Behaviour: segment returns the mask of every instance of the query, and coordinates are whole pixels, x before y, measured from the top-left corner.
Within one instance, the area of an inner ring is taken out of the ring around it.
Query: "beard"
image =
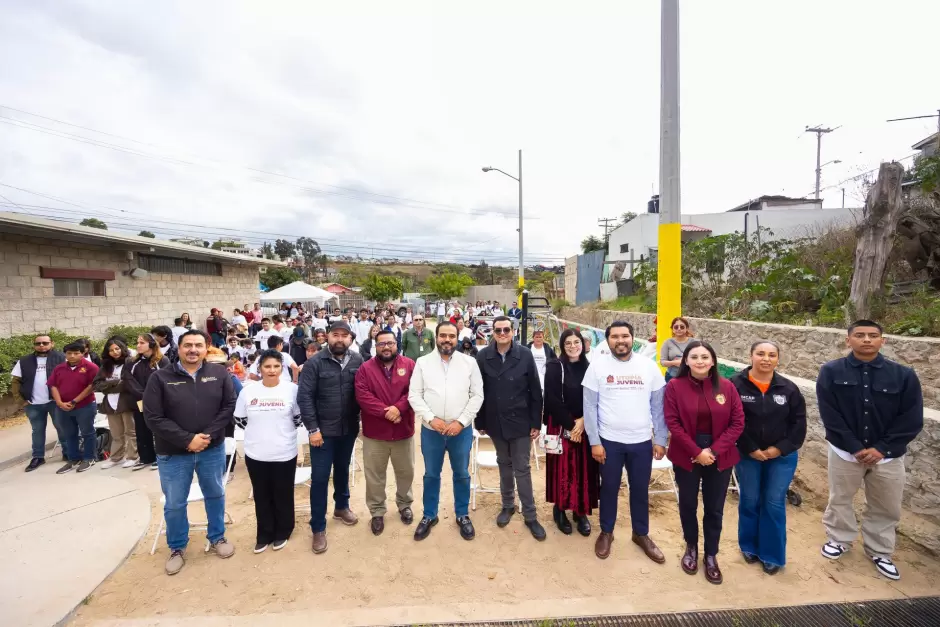
[[[386,364],[394,362],[397,357],[397,352],[392,352],[387,354],[383,353],[378,353],[377,357],[382,363]]]
[[[452,355],[455,351],[455,346],[451,344],[443,344],[439,343],[437,346],[438,352],[442,355]]]
[[[616,345],[611,348],[611,352],[618,357],[628,357],[632,352],[632,345]]]
[[[343,341],[332,343],[328,343],[331,354],[337,357],[341,357],[346,354],[348,348]]]

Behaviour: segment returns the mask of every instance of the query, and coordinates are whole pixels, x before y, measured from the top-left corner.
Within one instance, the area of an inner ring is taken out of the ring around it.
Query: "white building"
[[[848,226],[856,223],[856,215],[860,215],[861,209],[823,209],[821,200],[775,196],[763,196],[721,213],[695,214],[682,214],[682,242],[694,241],[708,237],[739,232],[753,233],[759,228],[772,231],[771,239],[788,239],[812,236],[833,226]],[[658,247],[659,213],[648,212],[619,227],[610,233],[607,261],[621,261],[635,259],[655,257]],[[658,202],[651,202],[649,208],[658,211]]]

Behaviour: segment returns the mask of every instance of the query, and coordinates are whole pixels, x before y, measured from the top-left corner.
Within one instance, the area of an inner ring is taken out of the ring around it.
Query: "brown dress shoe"
[[[632,542],[642,548],[647,557],[653,561],[659,564],[665,563],[665,556],[648,535],[644,536],[639,536],[636,534],[632,534]]]
[[[344,524],[348,526],[352,526],[358,523],[358,517],[349,509],[342,510],[335,510],[332,518],[339,520]]]
[[[313,532],[312,549],[315,554],[320,554],[325,553],[328,547],[326,533],[326,532]]]
[[[371,517],[370,527],[373,534],[377,536],[382,534],[384,530],[384,517],[381,516]]]
[[[601,532],[595,544],[595,553],[598,558],[605,559],[609,557],[611,550],[611,546],[614,539],[613,533]]]
[[[399,512],[401,520],[406,526],[412,524],[414,518],[412,509],[409,507],[404,507]]]
[[[697,547],[690,544],[687,544],[685,552],[681,560],[681,566],[684,572],[690,575],[695,575],[698,570],[698,554]]]
[[[704,561],[705,565],[705,577],[708,582],[717,585],[722,583],[723,579],[721,571],[717,562],[716,556],[706,556]]]

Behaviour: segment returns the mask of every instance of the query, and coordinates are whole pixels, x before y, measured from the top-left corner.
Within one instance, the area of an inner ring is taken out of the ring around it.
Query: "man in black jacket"
[[[360,410],[355,395],[355,376],[363,362],[359,352],[348,350],[356,337],[347,322],[339,321],[332,324],[327,337],[329,350],[322,350],[305,363],[300,375],[298,397],[302,420],[309,434],[311,465],[311,487],[310,492],[312,547],[313,553],[320,554],[327,551],[326,520],[328,481],[332,470],[335,502],[333,517],[346,525],[355,525],[359,519],[349,508],[349,474],[350,464],[359,430]]]
[[[45,463],[47,416],[51,418],[57,432],[63,456],[66,450],[64,438],[55,419],[56,404],[52,399],[47,380],[56,366],[65,361],[65,356],[62,352],[54,350],[54,343],[49,335],[39,335],[34,338],[34,353],[20,358],[11,370],[12,382],[12,393],[14,398],[22,401],[32,429],[32,458],[24,471],[31,472]]]
[[[827,363],[820,370],[816,386],[819,411],[830,447],[828,459],[829,499],[823,520],[828,539],[821,551],[824,557],[835,560],[840,558],[856,539],[858,526],[853,504],[855,493],[864,485],[867,504],[861,528],[864,549],[880,574],[892,580],[900,579],[900,573],[892,561],[905,483],[904,456],[909,445],[923,429],[923,402],[920,382],[912,369],[884,358],[879,352],[885,341],[881,325],[869,320],[858,320],[848,328],[847,344],[852,351],[848,356]]]
[[[224,538],[225,490],[225,429],[232,421],[237,398],[231,377],[224,365],[207,363],[205,359],[211,340],[203,331],[190,330],[179,337],[180,361],[167,368],[156,370],[149,378],[143,397],[144,419],[154,436],[161,486],[165,499],[164,511],[167,541],[171,553],[166,564],[167,575],[177,574],[184,564],[184,552],[189,540],[189,525],[187,515],[187,501],[194,472],[204,497],[207,520],[207,535],[211,549],[223,558],[232,557],[236,548]]]
[[[477,359],[484,383],[484,400],[476,421],[476,429],[490,436],[496,449],[502,499],[502,510],[496,520],[498,527],[506,527],[515,511],[514,483],[518,490],[525,524],[537,540],[544,540],[547,534],[538,521],[530,472],[530,459],[532,443],[540,433],[542,409],[542,391],[537,368],[530,349],[513,342],[513,326],[510,317],[500,316],[493,320],[494,343],[478,352]]]

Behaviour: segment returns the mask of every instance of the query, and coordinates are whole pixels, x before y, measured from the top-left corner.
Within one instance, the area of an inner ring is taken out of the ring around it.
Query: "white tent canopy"
[[[264,303],[279,303],[283,302],[292,303],[296,302],[307,303],[315,303],[321,306],[327,301],[336,297],[336,295],[329,292],[318,287],[309,285],[302,281],[297,281],[265,293],[261,293],[260,297],[260,301]]]

